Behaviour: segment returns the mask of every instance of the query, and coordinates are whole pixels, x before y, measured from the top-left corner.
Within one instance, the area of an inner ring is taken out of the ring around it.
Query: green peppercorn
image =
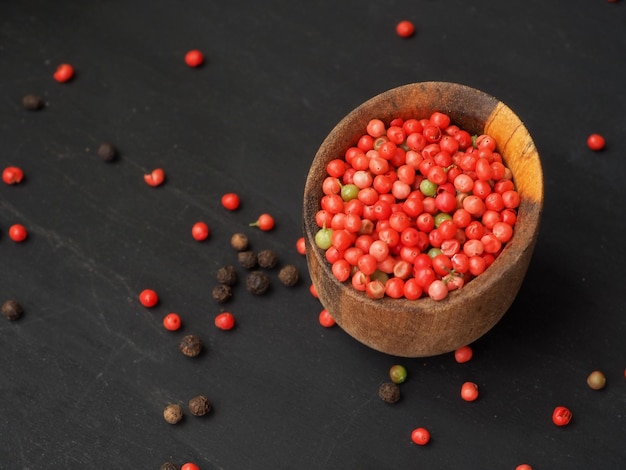
[[[603,389],[606,385],[606,377],[604,373],[598,370],[591,372],[587,379],[587,383],[590,388],[594,390],[599,390]]]
[[[405,367],[401,365],[395,365],[390,368],[389,375],[392,382],[396,384],[401,384],[406,380],[407,376],[407,371]]]

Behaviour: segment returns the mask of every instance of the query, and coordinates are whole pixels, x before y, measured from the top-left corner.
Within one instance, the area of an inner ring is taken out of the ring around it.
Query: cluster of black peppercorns
[[[250,249],[248,237],[242,233],[235,233],[231,238],[231,245],[237,252],[237,261],[241,267],[249,271],[246,276],[246,288],[251,294],[261,295],[267,292],[271,284],[270,276],[267,271],[277,267],[279,263],[279,258],[276,252],[270,249],[266,249],[256,252]],[[233,296],[233,287],[238,281],[238,276],[234,265],[227,265],[217,269],[217,285],[213,288],[212,295],[214,300],[220,303],[228,301]],[[282,284],[289,287],[293,286],[299,282],[299,272],[296,266],[290,264],[281,267],[278,273],[278,278]]]
[[[195,416],[203,416],[209,413],[212,408],[212,404],[208,397],[199,394],[198,396],[191,398],[188,403],[188,411]],[[184,413],[182,406],[177,403],[169,403],[165,408],[163,412],[163,416],[166,422],[170,424],[177,424],[182,420]]]

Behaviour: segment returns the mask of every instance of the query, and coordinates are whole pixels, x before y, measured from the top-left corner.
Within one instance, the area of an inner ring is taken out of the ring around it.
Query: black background
[[[165,461],[197,463],[201,469],[368,469],[401,468],[512,469],[524,462],[538,469],[621,469],[626,465],[626,322],[624,315],[624,260],[626,149],[626,2],[586,1],[248,1],[2,1],[0,5],[0,165],[23,167],[27,179],[17,187],[0,184],[0,301],[15,297],[26,310],[19,322],[0,321],[0,469],[157,468]],[[317,321],[320,305],[309,293],[305,259],[294,248],[301,231],[301,199],[308,167],[322,139],[345,114],[369,97],[402,84],[432,80],[454,81],[481,89],[507,103],[527,124],[543,160],[546,197],[540,236],[527,278],[513,306],[497,326],[474,344],[474,360],[458,365],[451,354],[421,359],[396,358],[367,349],[337,328],[323,329]],[[301,269],[303,281],[295,288],[283,287],[274,276],[269,294],[256,298],[239,285],[230,304],[218,305],[210,296],[218,267],[237,262],[228,241],[237,230],[247,233],[255,250],[271,248]],[[207,394],[215,407],[210,415],[169,426],[161,416],[167,402],[185,403],[197,394]],[[390,406],[378,399],[377,388],[397,362],[409,370],[401,402]],[[176,350],[179,337],[196,332],[207,344],[204,354],[191,360]],[[234,313],[239,325],[231,332],[216,330],[212,318],[224,308]],[[95,155],[98,144],[111,140],[122,153],[115,163],[104,163]],[[550,418],[556,405],[567,405],[575,415],[569,427],[556,428]],[[475,403],[462,402],[458,391],[465,380],[476,381],[482,394]],[[594,368],[604,370],[609,384],[600,392],[589,389],[584,380]],[[265,211],[277,218],[275,230],[264,233],[247,226]],[[166,184],[154,189],[143,183],[143,174],[159,166],[166,170]],[[211,226],[211,239],[199,244],[190,237],[190,227],[200,219]],[[151,287],[161,295],[157,308],[147,310],[138,303],[138,292]],[[47,107],[35,113],[24,109],[20,100],[27,92],[42,95]],[[162,328],[162,317],[173,310],[183,316],[183,330],[172,333]],[[243,198],[239,211],[229,212],[220,206],[220,195],[233,190]],[[76,67],[75,79],[62,85],[51,74],[64,61]],[[205,53],[206,63],[196,70],[184,65],[184,53],[196,47]],[[19,221],[29,229],[29,238],[19,245],[8,238],[8,226]],[[586,148],[586,137],[594,131],[606,136],[607,149],[597,153]],[[395,35],[395,23],[412,19],[418,32],[407,41]],[[414,446],[409,433],[421,425],[433,434],[429,446]]]

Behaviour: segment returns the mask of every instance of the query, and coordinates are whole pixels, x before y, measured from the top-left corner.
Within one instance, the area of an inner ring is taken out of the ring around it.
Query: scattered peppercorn
[[[406,380],[408,373],[406,368],[402,365],[396,364],[391,367],[389,371],[389,375],[392,382],[396,384],[401,384]]]
[[[187,52],[185,56],[185,60],[186,64],[190,67],[198,67],[203,64],[204,58],[203,54],[199,49],[195,49]]]
[[[162,464],[159,470],[179,470],[178,466],[171,462],[166,462]]]
[[[28,94],[23,97],[22,102],[24,108],[28,110],[34,111],[43,108],[44,103],[41,97],[33,94]]]
[[[101,144],[98,148],[97,153],[98,157],[104,161],[108,161],[109,162],[115,160],[118,154],[117,149],[110,143],[106,142]]]
[[[379,388],[379,396],[384,402],[392,404],[398,402],[400,398],[400,388],[395,384],[391,382],[384,382]]]
[[[587,379],[587,383],[590,388],[594,390],[599,390],[603,389],[606,385],[606,377],[603,372],[597,370],[592,372],[591,372]]]
[[[181,406],[177,404],[172,404],[167,405],[164,410],[163,415],[165,420],[170,424],[175,424],[181,421],[183,417],[183,411]]]
[[[21,224],[13,224],[9,229],[9,237],[14,241],[18,243],[24,241],[28,237],[28,233],[26,228]]]
[[[419,427],[413,430],[411,434],[411,438],[414,443],[418,445],[427,445],[431,438],[430,433],[427,429]]]
[[[69,64],[60,64],[57,68],[53,75],[53,77],[57,82],[62,83],[69,81],[74,75],[74,68]]]
[[[189,400],[188,408],[191,414],[195,416],[202,416],[206,414],[210,411],[212,407],[211,403],[207,397],[202,395],[199,395]]]
[[[232,296],[232,289],[230,285],[224,284],[219,284],[213,288],[212,295],[213,299],[218,302],[223,303],[227,302]]]
[[[150,289],[144,289],[139,295],[139,301],[144,307],[149,308],[154,307],[158,302],[158,294],[154,290]]]
[[[242,251],[238,253],[238,261],[241,266],[246,269],[251,269],[257,266],[257,258],[256,254],[252,251]]]
[[[180,351],[187,357],[195,357],[199,355],[202,349],[202,342],[200,338],[195,335],[191,334],[185,336],[180,340],[179,347]]]
[[[265,293],[268,289],[270,285],[270,280],[269,276],[265,273],[261,271],[252,271],[247,275],[246,282],[247,290],[252,293],[256,295],[260,295]]]
[[[280,270],[278,275],[279,279],[285,286],[289,287],[293,286],[298,283],[299,279],[299,272],[296,266],[292,265],[284,265]]]
[[[155,187],[159,186],[164,183],[165,177],[164,169],[158,168],[151,171],[152,172],[144,175],[144,181],[150,186]]]
[[[14,166],[10,166],[3,169],[2,174],[2,178],[3,182],[9,185],[17,184],[21,182],[24,177],[24,173],[22,169]]]
[[[248,247],[248,238],[245,234],[241,233],[236,233],[232,235],[231,240],[231,245],[235,250],[239,251],[243,251],[247,249]]]
[[[200,470],[200,467],[197,465],[191,462],[186,462],[188,463],[183,464],[181,468],[181,470]]]
[[[257,227],[263,231],[268,231],[272,230],[275,224],[274,218],[269,214],[264,213],[260,215],[256,221],[249,224],[250,227]]]
[[[217,280],[219,283],[231,286],[237,284],[237,274],[234,266],[230,265],[226,265],[218,269],[217,274]]]
[[[274,267],[278,264],[278,256],[273,250],[267,249],[259,252],[257,256],[258,265],[262,268],[270,269]]]
[[[23,310],[21,306],[17,301],[13,300],[7,300],[2,304],[1,311],[2,315],[9,320],[12,321],[18,320],[23,314]]]
[[[415,34],[415,26],[410,20],[404,20],[399,22],[396,26],[396,32],[400,37],[405,38],[409,38]]]

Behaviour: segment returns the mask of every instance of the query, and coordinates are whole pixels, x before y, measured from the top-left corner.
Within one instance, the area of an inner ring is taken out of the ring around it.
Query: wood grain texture
[[[531,259],[538,233],[543,204],[543,179],[540,159],[532,139],[524,125],[510,108],[484,92],[462,85],[444,82],[425,82],[402,86],[383,93],[362,104],[340,121],[322,143],[311,165],[305,187],[303,206],[303,220],[309,272],[322,304],[348,334],[369,347],[388,354],[406,357],[425,357],[446,353],[476,340],[492,328],[506,312],[517,295]],[[371,118],[379,118],[388,123],[392,118],[428,118],[435,110],[450,114],[452,122],[474,134],[488,133],[494,137],[507,165],[511,170],[521,199],[514,237],[488,270],[442,301],[425,298],[415,301],[388,298],[373,300],[335,279],[322,251],[313,242],[318,228],[315,223],[315,214],[319,210],[326,164],[334,158],[342,157],[346,149],[356,143]]]

